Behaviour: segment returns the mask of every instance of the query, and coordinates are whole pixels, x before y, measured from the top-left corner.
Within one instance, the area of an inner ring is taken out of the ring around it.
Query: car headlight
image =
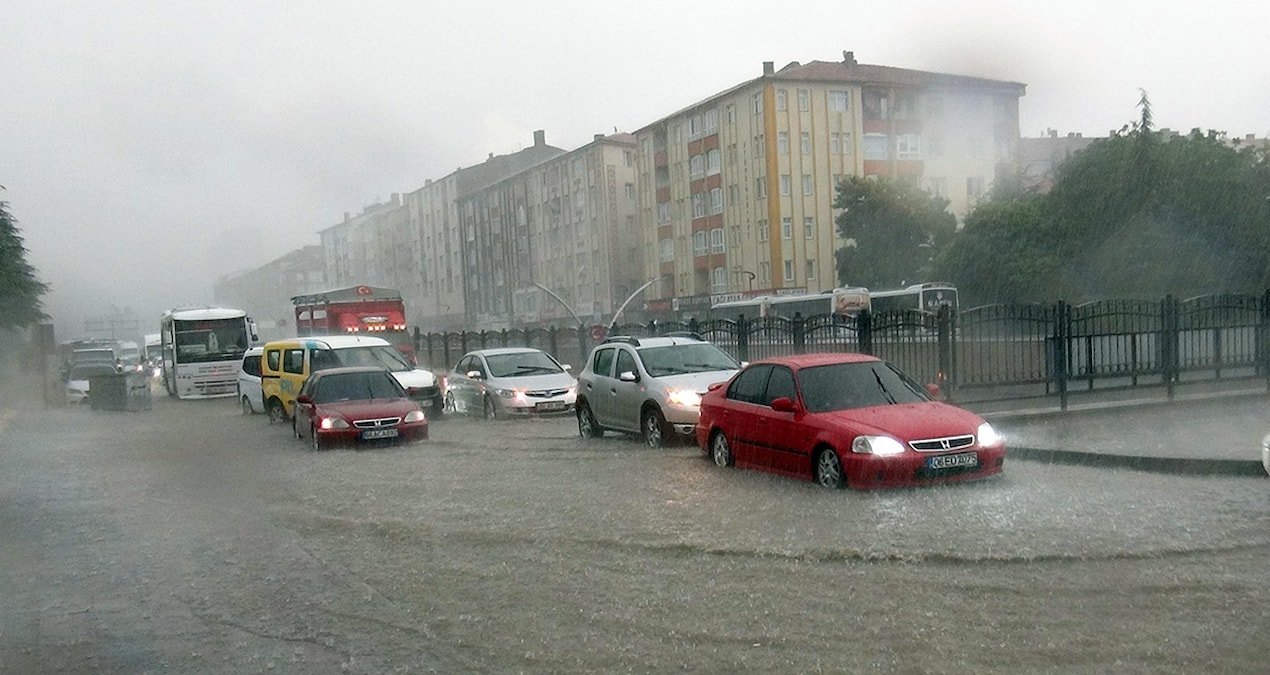
[[[668,399],[670,403],[684,407],[699,407],[701,402],[701,397],[698,393],[688,390],[674,390],[669,392]]]
[[[1002,438],[988,422],[983,422],[977,429],[976,436],[981,447],[988,446],[995,446],[1000,444],[1003,440]]]
[[[349,428],[350,426],[349,422],[343,418],[333,417],[326,417],[321,419],[320,426],[321,429],[342,429]]]
[[[493,391],[495,395],[504,398],[512,398],[516,395],[516,390],[512,389],[495,388]]]
[[[425,421],[425,414],[420,410],[414,410],[407,413],[404,418],[404,423],[410,423]]]
[[[852,444],[852,451],[861,454],[871,454],[881,456],[886,456],[900,454],[905,450],[903,446],[897,439],[887,436],[866,436],[862,435],[855,438]]]

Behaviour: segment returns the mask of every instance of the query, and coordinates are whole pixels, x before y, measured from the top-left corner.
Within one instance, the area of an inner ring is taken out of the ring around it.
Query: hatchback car
[[[428,422],[420,405],[408,397],[406,391],[385,368],[351,367],[321,370],[313,373],[305,382],[296,398],[293,432],[298,439],[308,438],[315,450],[334,444],[360,444],[376,442],[405,442],[426,439],[428,435]]]
[[[931,393],[890,364],[870,355],[835,353],[783,357],[751,363],[728,383],[712,388],[703,399],[695,436],[701,449],[719,466],[733,465],[813,480],[825,487],[869,488],[969,480],[1001,473],[1006,452],[1003,441],[988,423],[973,413],[933,399]]]
[[[578,377],[578,396],[576,413],[579,431],[583,437],[598,437],[608,430],[641,434],[646,446],[659,447],[673,438],[691,438],[697,422],[701,398],[710,384],[725,381],[734,375],[740,366],[734,359],[713,344],[694,337],[671,336],[647,338],[611,337],[593,350],[583,371]]]
[[[561,364],[545,352],[530,348],[498,348],[472,351],[462,357],[446,379],[445,410],[480,414],[487,419],[509,416],[568,414],[573,411],[576,397],[576,380],[568,371],[569,367]]]
[[[264,411],[261,383],[261,359],[264,349],[260,347],[254,347],[247,350],[244,354],[237,380],[237,392],[242,412],[248,415]]]

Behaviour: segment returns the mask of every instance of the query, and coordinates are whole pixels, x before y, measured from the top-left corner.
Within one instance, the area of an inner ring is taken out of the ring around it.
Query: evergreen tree
[[[26,260],[26,250],[15,221],[8,211],[8,203],[0,200],[0,329],[28,326],[47,317],[42,310],[41,296],[48,291],[48,286],[37,278],[36,271]]]

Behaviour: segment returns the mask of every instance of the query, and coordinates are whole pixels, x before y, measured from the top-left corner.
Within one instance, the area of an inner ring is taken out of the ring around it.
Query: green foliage
[[[841,236],[855,242],[835,251],[840,285],[861,285],[873,288],[893,288],[905,283],[913,283],[929,277],[931,259],[953,234],[956,224],[955,218],[947,212],[948,200],[928,194],[909,182],[885,178],[850,176],[838,184],[833,207],[844,210],[835,221]]]
[[[1144,95],[1142,119],[1125,132],[1095,143],[1059,166],[1052,191],[1044,195],[1013,194],[995,195],[966,217],[965,227],[936,262],[936,276],[953,280],[972,301],[1040,301],[1061,298],[1076,302],[1104,297],[1157,297],[1170,293],[1183,296],[1222,292],[1256,293],[1270,287],[1270,163],[1264,148],[1236,148],[1218,133],[1171,137],[1152,131],[1149,104]]]
[[[9,213],[7,202],[0,201],[0,330],[31,325],[47,317],[42,311],[40,297],[48,291],[48,286],[37,279],[35,271],[26,261],[26,251],[15,221]]]

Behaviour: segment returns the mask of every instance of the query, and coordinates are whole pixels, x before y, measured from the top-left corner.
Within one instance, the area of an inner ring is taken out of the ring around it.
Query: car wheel
[[[270,424],[280,424],[284,423],[288,420],[285,409],[280,401],[276,399],[271,399],[266,406]]]
[[[830,448],[823,448],[816,457],[815,480],[820,486],[831,489],[837,489],[845,486],[845,480],[840,459],[835,451]]]
[[[731,452],[729,443],[722,431],[716,431],[711,439],[710,448],[711,457],[715,465],[721,467],[734,466],[734,458]]]
[[[496,420],[498,416],[496,405],[488,395],[484,397],[483,414],[485,420]]]
[[[311,446],[314,451],[318,451],[322,450],[322,444],[319,437],[316,427],[311,428]]]
[[[299,431],[298,423],[293,418],[292,423],[292,429],[293,435],[296,439],[303,440],[303,438]]]
[[[660,411],[655,408],[650,408],[644,412],[641,424],[644,442],[649,448],[659,448],[664,446],[668,440],[665,430],[665,422],[664,417]]]
[[[252,415],[255,411],[249,399],[245,394],[241,398],[241,410],[244,415]]]
[[[600,438],[603,434],[603,430],[596,420],[592,411],[586,402],[582,402],[576,406],[576,411],[579,433],[582,438]]]
[[[443,399],[442,407],[445,413],[457,413],[455,398],[452,392],[446,392]]]

